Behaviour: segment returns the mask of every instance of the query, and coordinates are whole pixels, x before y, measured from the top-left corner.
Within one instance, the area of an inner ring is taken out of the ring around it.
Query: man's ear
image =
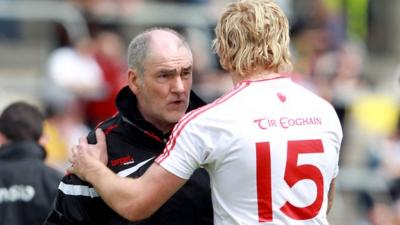
[[[44,146],[46,146],[49,141],[50,138],[49,138],[48,134],[43,133],[41,137],[40,137],[38,141],[39,145]]]
[[[4,136],[6,135],[3,135],[0,131],[0,146],[7,143],[8,141],[8,139]]]
[[[139,75],[136,70],[130,69],[128,71],[128,83],[129,87],[134,94],[137,95],[140,91],[140,79]]]

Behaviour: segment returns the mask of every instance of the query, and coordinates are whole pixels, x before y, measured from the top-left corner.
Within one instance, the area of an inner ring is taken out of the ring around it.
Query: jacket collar
[[[144,119],[137,107],[137,99],[133,92],[128,88],[130,87],[126,86],[121,89],[117,96],[116,101],[116,105],[120,115],[124,121],[148,134],[155,137],[153,138],[162,140],[168,137],[170,133],[164,134],[152,124]],[[188,112],[192,110],[207,104],[202,100],[192,91],[191,91],[188,108],[186,112]]]
[[[40,145],[33,141],[20,141],[20,142],[5,144],[0,147],[0,159],[14,159],[29,158],[33,158],[41,160],[44,160],[46,153],[44,149]]]

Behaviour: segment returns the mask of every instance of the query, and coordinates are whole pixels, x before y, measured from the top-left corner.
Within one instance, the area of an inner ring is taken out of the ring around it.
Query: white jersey
[[[188,179],[196,168],[203,167],[210,173],[215,225],[291,224],[292,225],[309,224],[327,225],[326,213],[327,209],[329,185],[338,172],[338,161],[342,135],[342,129],[334,109],[329,103],[293,82],[288,78],[280,78],[260,81],[246,81],[236,85],[235,89],[210,104],[191,112],[183,117],[175,127],[163,154],[155,160],[164,168],[179,177]]]

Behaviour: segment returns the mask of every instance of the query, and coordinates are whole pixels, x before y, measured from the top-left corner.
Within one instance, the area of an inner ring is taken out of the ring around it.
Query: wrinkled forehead
[[[144,61],[144,71],[147,72],[153,73],[161,69],[175,69],[179,71],[185,68],[192,67],[193,61],[193,57],[189,46],[179,38],[175,35],[169,32],[161,31],[152,31],[150,39],[148,45],[146,57]]]
[[[154,46],[154,49],[150,50],[145,62],[145,67],[157,67],[157,66],[174,68],[179,69],[184,68],[191,67],[193,63],[193,59],[192,54],[185,45],[179,46],[163,45],[165,46]]]

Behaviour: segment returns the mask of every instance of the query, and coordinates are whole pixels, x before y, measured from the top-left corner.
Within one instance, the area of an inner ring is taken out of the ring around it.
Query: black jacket
[[[0,225],[38,225],[43,223],[52,207],[52,203],[57,193],[57,188],[62,176],[55,170],[45,165],[43,161],[45,154],[43,149],[36,143],[28,141],[8,144],[0,147]]]
[[[211,196],[208,174],[202,169],[196,171],[192,177],[176,194],[148,219],[138,222],[129,222],[112,211],[101,199],[90,184],[82,181],[74,175],[66,175],[61,182],[53,211],[49,215],[45,225],[72,225],[89,224],[98,225],[102,224],[115,225],[131,224],[150,225],[197,225],[208,225],[213,223]],[[143,118],[136,107],[137,100],[129,88],[125,87],[119,92],[116,102],[119,113],[112,118],[104,122],[99,126],[105,131],[108,151],[108,167],[113,171],[121,176],[138,177],[144,173],[164,148],[168,137]],[[205,104],[195,94],[191,93],[189,110],[196,108]],[[96,143],[93,130],[88,137],[89,143]]]

